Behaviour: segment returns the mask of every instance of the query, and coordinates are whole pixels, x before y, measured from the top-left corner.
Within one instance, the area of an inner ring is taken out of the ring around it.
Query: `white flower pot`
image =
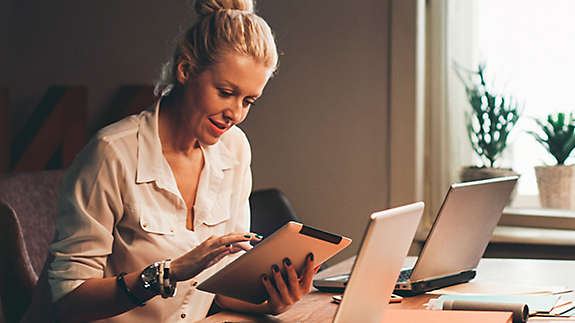
[[[540,204],[544,208],[567,209],[575,210],[575,165],[568,166],[560,165],[555,166],[539,166],[535,167],[536,176],[539,193]]]

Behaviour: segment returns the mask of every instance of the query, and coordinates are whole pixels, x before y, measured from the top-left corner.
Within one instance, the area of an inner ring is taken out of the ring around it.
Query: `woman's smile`
[[[218,137],[224,134],[228,129],[228,125],[225,123],[218,122],[210,118],[207,119],[210,121],[210,128],[214,136]]]
[[[214,120],[210,118],[209,117],[210,122],[211,122],[217,127],[220,129],[226,129],[227,127],[227,123],[222,123]]]

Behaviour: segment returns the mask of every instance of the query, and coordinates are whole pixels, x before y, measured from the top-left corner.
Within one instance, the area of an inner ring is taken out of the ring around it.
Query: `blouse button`
[[[145,222],[143,225],[144,228],[147,228],[148,226],[147,222],[146,224]]]
[[[186,314],[185,313],[181,313],[180,317],[183,319],[187,318],[186,317]]]
[[[193,281],[192,283],[192,287],[196,287],[198,284],[198,282],[197,281]]]
[[[170,232],[173,233],[175,231],[174,228],[170,228]]]

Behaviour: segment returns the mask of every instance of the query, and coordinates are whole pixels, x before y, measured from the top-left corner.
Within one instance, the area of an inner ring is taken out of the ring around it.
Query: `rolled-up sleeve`
[[[54,258],[50,266],[48,275],[54,302],[78,287],[87,280],[94,278],[102,278],[108,255],[112,253],[114,224],[123,213],[123,209],[119,179],[123,178],[121,165],[111,146],[101,139],[96,138],[82,150],[65,176],[59,206],[59,212],[56,222],[56,238],[49,248]]]

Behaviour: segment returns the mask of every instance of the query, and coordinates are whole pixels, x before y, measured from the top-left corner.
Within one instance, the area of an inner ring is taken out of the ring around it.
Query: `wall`
[[[157,78],[162,62],[171,54],[171,44],[177,34],[189,24],[192,10],[184,1],[125,1],[81,2],[68,0],[52,1],[27,1],[9,0],[8,10],[9,14],[10,46],[2,46],[12,51],[7,73],[2,72],[0,84],[8,84],[13,101],[15,129],[19,129],[48,86],[56,84],[77,84],[89,86],[89,125],[93,129],[100,125],[101,118],[113,93],[122,84],[151,84]]]
[[[346,1],[263,0],[258,2],[258,11],[272,26],[282,53],[279,74],[269,83],[264,95],[243,125],[253,146],[254,188],[277,187],[286,193],[301,219],[307,224],[352,237],[356,242],[335,260],[352,255],[357,249],[370,212],[388,206],[388,153],[388,121],[389,1],[372,0]],[[1,57],[9,55],[1,66],[0,85],[10,86],[14,112],[14,129],[19,129],[48,86],[55,84],[86,84],[89,89],[89,126],[96,128],[115,89],[122,84],[150,83],[156,78],[161,64],[171,51],[171,42],[179,31],[188,25],[191,10],[180,1],[125,1],[83,2],[67,0],[43,2],[10,0],[2,4],[2,10],[8,18],[3,22],[11,30],[6,37],[10,46],[3,46]]]
[[[276,34],[281,52],[279,75],[271,80],[261,100],[248,117],[243,127],[251,140],[253,153],[253,168],[255,188],[278,187],[286,193],[303,222],[323,229],[348,235],[356,242],[337,259],[352,255],[357,249],[370,213],[387,206],[387,158],[388,136],[387,132],[388,90],[388,1],[364,0],[360,1],[298,1],[296,6],[293,1],[260,1],[259,12],[269,22]]]

